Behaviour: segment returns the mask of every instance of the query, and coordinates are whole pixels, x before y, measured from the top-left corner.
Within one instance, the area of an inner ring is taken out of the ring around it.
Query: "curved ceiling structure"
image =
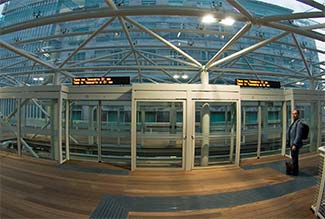
[[[319,61],[318,54],[325,51],[316,48],[315,40],[324,43],[325,37],[319,30],[325,28],[325,24],[313,22],[307,18],[325,18],[325,6],[312,0],[298,0],[303,4],[313,7],[313,11],[302,13],[293,13],[292,10],[257,1],[239,0],[218,1],[132,0],[94,0],[90,1],[80,0],[53,0],[25,1],[11,0],[5,1],[0,33],[0,86],[14,86],[69,83],[74,76],[130,76],[132,83],[201,83],[200,78],[201,73],[209,73],[209,84],[233,84],[235,78],[241,78],[280,81],[283,87],[300,87],[319,90],[324,88],[324,62]],[[202,16],[210,15],[211,23],[202,23]],[[226,18],[233,19],[234,24],[227,27]]]

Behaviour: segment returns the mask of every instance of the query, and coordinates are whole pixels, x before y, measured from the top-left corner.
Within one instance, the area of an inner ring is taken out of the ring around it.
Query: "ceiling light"
[[[203,17],[201,21],[203,23],[209,24],[214,22],[217,20],[211,15],[207,15]]]
[[[224,25],[229,26],[233,25],[235,21],[234,19],[230,17],[227,17],[223,19],[219,22]]]
[[[33,80],[36,81],[43,81],[45,79],[42,77],[34,77]]]
[[[182,79],[188,79],[188,75],[184,74],[180,77],[182,77]]]
[[[174,79],[178,79],[180,76],[177,74],[176,73],[173,77]]]

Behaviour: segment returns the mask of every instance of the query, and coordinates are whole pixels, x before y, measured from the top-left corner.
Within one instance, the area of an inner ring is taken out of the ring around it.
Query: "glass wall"
[[[55,159],[54,144],[54,142],[57,138],[54,137],[55,133],[54,134],[55,127],[54,129],[55,105],[57,105],[57,100],[51,99],[26,99],[22,101],[21,114],[22,112],[21,123],[21,130],[22,140],[23,154],[36,157],[47,159]]]
[[[195,104],[195,150],[194,167],[201,167],[213,165],[220,163],[230,163],[234,161],[236,129],[236,103],[214,102],[205,102],[197,101]]]
[[[163,167],[182,168],[183,158],[183,130],[184,126],[183,122],[183,118],[185,110],[183,110],[184,105],[183,102],[150,102],[138,101],[136,111],[137,115],[136,116],[137,125],[136,132],[136,167]]]
[[[15,133],[17,132],[16,122],[17,120],[17,104],[18,100],[16,99],[12,99],[6,98],[8,99],[0,99],[0,149],[2,150],[11,151],[17,153],[17,137]]]
[[[241,116],[242,121],[241,140],[241,149],[240,153],[242,159],[248,157],[255,157],[257,156],[258,134],[258,102],[252,101],[243,101],[241,102],[242,106],[241,111],[242,115]]]
[[[282,101],[242,101],[242,128],[241,151],[241,159],[247,157],[257,157],[281,153],[282,143]]]
[[[111,101],[102,101],[101,108],[101,161],[117,165],[119,165],[130,168],[131,164],[131,102]]]
[[[71,100],[70,103],[70,129],[69,133],[70,145],[70,157],[74,159],[90,160],[103,162],[129,168],[131,164],[131,102],[111,101],[80,101]]]
[[[261,148],[261,156],[265,155],[276,154],[281,154],[282,142],[282,102],[275,102],[272,101],[268,102],[261,102],[262,108],[262,125]]]
[[[97,111],[99,107],[98,106],[98,101],[77,101],[71,100],[70,103],[70,135],[69,137],[70,141],[69,145],[70,149],[70,158],[77,159],[94,160],[98,160],[98,149],[99,145],[98,132],[97,133],[98,127],[98,115]]]
[[[235,163],[237,123],[237,100],[214,100],[211,95],[196,94],[187,99],[184,92],[174,100],[145,100],[141,98],[154,98],[139,92],[141,97],[135,99],[135,108],[132,110],[132,101],[127,99],[119,100],[62,100],[62,107],[56,98],[58,95],[52,93],[48,95],[52,98],[30,98],[20,99],[6,98],[0,99],[0,149],[18,154],[18,144],[21,145],[23,155],[60,161],[57,155],[61,143],[63,159],[89,160],[103,162],[126,168],[131,168],[131,159],[134,158],[135,168],[143,167],[180,168],[186,169],[206,167],[220,164]],[[291,110],[292,102],[300,111],[300,117],[310,128],[308,139],[304,140],[303,153],[317,150],[319,138],[323,146],[325,143],[325,102],[320,102],[312,99],[308,102],[304,101],[290,100],[285,102],[279,101],[241,101],[241,127],[240,152],[239,159],[281,154],[284,118],[282,105],[286,107],[286,121],[288,129],[292,121]],[[134,133],[135,141],[135,148],[131,157],[131,115],[135,115]],[[290,154],[289,147],[285,153]],[[20,136],[17,143],[17,136],[20,132]],[[62,128],[59,134],[60,124]],[[319,131],[322,136],[318,136]]]

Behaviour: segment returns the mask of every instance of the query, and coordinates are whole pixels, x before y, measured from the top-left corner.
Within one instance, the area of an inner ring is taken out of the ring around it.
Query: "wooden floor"
[[[215,194],[225,192],[237,191],[285,182],[293,178],[271,168],[260,168],[248,170],[232,166],[186,172],[182,171],[137,171],[131,172],[127,175],[119,175],[83,172],[58,168],[56,162],[35,160],[28,158],[19,158],[8,153],[0,152],[0,179],[1,191],[0,218],[56,218],[88,218],[98,205],[104,194],[136,196],[175,196]],[[310,209],[315,187],[307,189],[270,199],[228,208],[223,208],[189,211],[165,212],[129,212],[129,218],[250,218],[315,218]],[[317,154],[309,154],[302,157],[300,164],[302,171],[316,174],[317,170],[318,158]],[[88,165],[104,168],[112,168],[108,165],[92,163]],[[255,164],[257,160],[243,162],[243,166]],[[75,165],[88,166],[86,162],[71,162]],[[268,162],[273,160],[261,159],[258,162]]]

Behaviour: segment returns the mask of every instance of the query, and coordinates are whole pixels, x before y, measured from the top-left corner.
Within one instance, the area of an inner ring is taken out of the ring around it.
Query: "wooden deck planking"
[[[300,191],[286,195],[268,200],[261,201],[243,205],[228,208],[214,209],[210,209],[195,211],[164,212],[129,212],[129,219],[149,219],[153,218],[160,219],[200,219],[198,218],[211,219],[221,218],[224,219],[246,219],[250,218],[259,219],[271,218],[280,219],[315,219],[315,217],[310,209],[311,201],[314,190],[315,187]]]
[[[117,195],[152,196],[165,196],[198,195],[211,194],[249,189],[287,181],[294,179],[271,168],[265,168],[245,170],[232,166],[186,172],[182,171],[134,171],[127,175],[117,175],[82,172],[58,168],[54,162],[3,156],[0,155],[0,170],[1,195],[0,218],[88,218],[90,214],[96,207],[104,194]],[[242,218],[301,218],[313,218],[310,208],[311,199],[314,194],[314,187],[272,199],[222,209],[212,209],[192,211],[168,212],[130,212],[129,218]],[[302,157],[301,168],[315,173],[315,162],[317,167],[318,155]],[[92,167],[103,166],[99,164],[92,164]],[[78,165],[78,161],[73,161],[72,165]],[[82,162],[82,166],[87,166],[87,162]]]

